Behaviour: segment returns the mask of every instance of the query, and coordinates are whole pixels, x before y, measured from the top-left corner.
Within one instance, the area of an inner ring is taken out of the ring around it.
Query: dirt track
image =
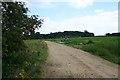
[[[112,63],[100,58],[100,57],[95,56],[83,51],[79,49],[77,49],[60,44],[55,43],[47,41],[46,42],[48,45],[49,50],[47,51],[49,51],[48,58],[44,66],[43,67],[44,78],[117,78],[118,76],[118,65]]]

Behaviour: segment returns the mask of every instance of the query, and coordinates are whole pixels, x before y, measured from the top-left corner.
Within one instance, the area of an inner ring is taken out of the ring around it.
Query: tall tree
[[[24,58],[25,56],[25,55],[29,55],[28,54],[24,54],[26,47],[23,41],[24,35],[25,34],[26,34],[25,38],[28,35],[32,35],[32,39],[33,38],[34,30],[37,28],[41,27],[42,21],[44,21],[40,19],[39,21],[38,16],[34,15],[32,16],[28,16],[27,14],[28,10],[29,9],[25,7],[25,3],[23,2],[2,2],[2,31],[2,60],[3,73],[2,73],[4,78],[5,77],[11,74],[9,70],[8,69],[12,70],[14,68],[13,64],[16,65],[17,63],[21,65],[22,65],[25,58],[29,59],[28,57]],[[19,56],[21,59],[20,61],[16,61],[16,56],[17,54],[21,55]],[[19,50],[20,51],[22,51],[24,55],[22,55],[19,54]],[[12,67],[12,69],[10,69],[11,67],[9,66],[11,63]]]
[[[2,6],[3,10],[2,8],[3,13],[2,18],[2,26],[3,40],[2,39],[3,45],[2,44],[3,49],[3,53],[9,53],[13,51],[17,51],[23,48],[24,44],[22,40],[23,39],[22,36],[22,29],[24,25],[24,19],[27,15],[28,8],[26,8],[24,7],[25,3],[21,2],[2,2]]]
[[[27,14],[28,10],[29,9],[25,7],[25,3],[23,2],[2,2],[3,17],[2,21],[2,25],[3,39],[3,52],[8,53],[13,51],[17,51],[22,49],[24,45],[23,40],[23,35],[24,33],[25,37],[29,35],[32,37],[30,38],[35,38],[35,29],[41,27],[41,25],[43,21],[42,19],[38,19],[38,16],[37,15],[33,15],[29,17]]]
[[[26,22],[26,26],[24,28],[24,32],[25,34],[23,35],[28,36],[32,39],[36,38],[35,37],[35,31],[36,27],[38,30],[41,26],[43,21],[42,19],[38,19],[38,15],[33,15],[29,17],[27,17]]]

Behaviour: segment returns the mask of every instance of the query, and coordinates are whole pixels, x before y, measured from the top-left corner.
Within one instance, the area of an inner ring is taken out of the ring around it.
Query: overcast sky
[[[26,0],[27,7],[28,7],[30,11],[29,15],[35,14],[40,16],[40,18],[44,19],[44,22],[42,26],[39,30],[36,30],[36,32],[40,32],[42,34],[51,33],[49,32],[67,31],[82,31],[87,30],[87,31],[95,33],[95,35],[105,35],[103,34],[110,32],[108,33],[118,32],[118,0]]]

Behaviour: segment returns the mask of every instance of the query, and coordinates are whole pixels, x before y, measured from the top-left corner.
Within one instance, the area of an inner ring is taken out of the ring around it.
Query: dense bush
[[[2,72],[3,76],[1,77],[6,78],[31,78],[29,77],[34,78],[32,77],[36,78],[41,77],[41,71],[40,67],[42,63],[43,64],[47,57],[47,46],[44,42],[36,40],[26,40],[25,43],[27,47],[26,50],[17,52],[10,53],[13,54],[9,57],[11,58],[7,60],[3,60],[3,74]]]
[[[26,71],[27,70],[29,70],[29,66],[28,66],[25,68],[26,65],[24,64],[31,64],[31,65],[35,63],[37,57],[36,54],[38,53],[34,53],[28,48],[27,47],[23,40],[25,37],[27,40],[26,36],[30,33],[29,39],[34,38],[35,31],[33,31],[37,28],[41,27],[42,21],[44,20],[38,20],[38,16],[34,15],[30,16],[30,18],[27,14],[28,10],[29,9],[25,7],[25,3],[23,2],[2,2],[2,50],[2,69],[3,67],[2,72],[3,70],[2,74],[3,78],[14,78],[16,74],[17,76],[19,73],[20,77],[24,77],[21,75],[28,75]],[[39,44],[38,42],[37,44]]]

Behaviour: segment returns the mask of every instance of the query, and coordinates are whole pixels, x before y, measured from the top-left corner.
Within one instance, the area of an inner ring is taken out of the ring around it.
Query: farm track
[[[83,51],[79,49],[76,49],[71,47],[56,43],[47,41],[46,42],[48,46],[48,57],[46,62],[44,66],[43,64],[43,78],[118,78],[118,65],[110,62],[101,58],[90,54],[90,53]]]

